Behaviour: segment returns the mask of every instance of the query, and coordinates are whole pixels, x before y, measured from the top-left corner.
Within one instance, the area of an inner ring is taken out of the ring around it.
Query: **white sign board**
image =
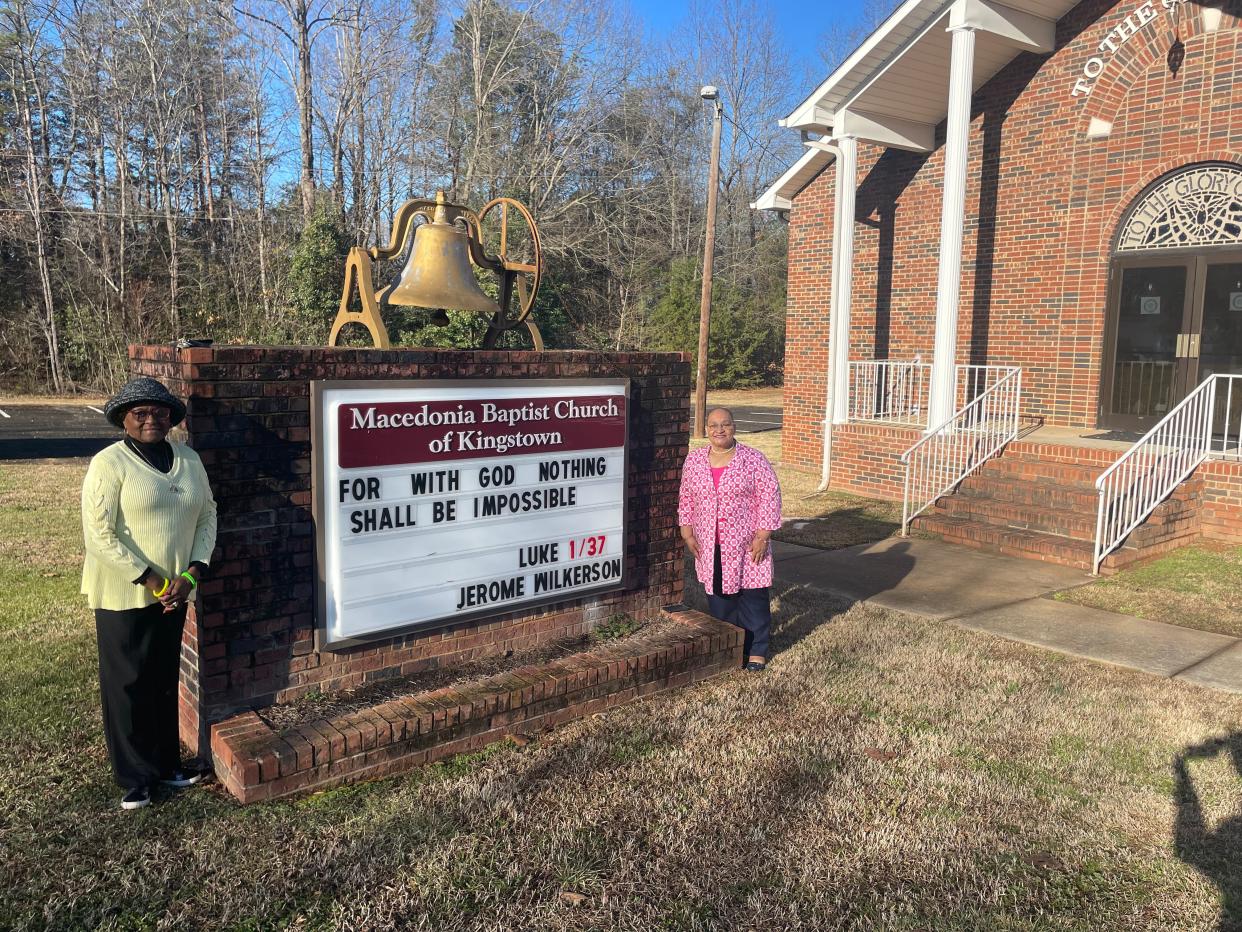
[[[411,381],[312,382],[315,512],[320,580],[318,615],[326,646],[339,646],[619,588],[624,585],[628,380],[522,381],[505,380]]]

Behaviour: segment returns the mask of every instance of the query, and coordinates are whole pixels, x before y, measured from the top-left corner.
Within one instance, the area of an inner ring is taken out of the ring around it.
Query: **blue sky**
[[[817,42],[833,22],[851,26],[862,17],[862,0],[821,0],[815,3],[808,0],[765,0],[762,5],[773,12],[778,33],[798,58],[798,64],[807,64],[820,79],[827,74],[818,51]],[[687,0],[630,0],[630,6],[656,30],[665,31],[679,23],[687,14]]]

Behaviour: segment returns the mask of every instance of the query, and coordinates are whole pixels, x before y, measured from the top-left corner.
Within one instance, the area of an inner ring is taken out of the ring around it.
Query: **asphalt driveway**
[[[116,440],[120,435],[104,418],[101,407],[82,404],[62,405],[6,405],[0,400],[0,460],[57,458],[90,456]]]

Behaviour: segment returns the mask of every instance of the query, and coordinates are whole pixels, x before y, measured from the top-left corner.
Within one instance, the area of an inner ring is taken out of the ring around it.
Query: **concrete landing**
[[[877,543],[827,551],[776,543],[776,576],[781,582],[801,584],[832,591],[856,601],[866,601],[882,607],[938,619],[951,619],[1013,604],[1089,582],[1093,578],[1081,570],[1053,564],[1005,557],[966,547],[913,538],[891,538]]]
[[[777,584],[806,586],[850,599],[927,618],[946,620],[962,627],[1088,659],[1113,664],[1229,692],[1242,693],[1242,639],[1151,621],[1049,599],[1051,593],[1090,582],[1092,578],[1081,570],[1009,557],[936,541],[894,538],[872,544],[828,551],[774,542],[775,575]]]
[[[1087,607],[1041,598],[1017,605],[954,619],[961,626],[1073,655],[1137,669],[1160,676],[1175,677],[1216,655],[1237,642],[1231,637],[1107,612]]]

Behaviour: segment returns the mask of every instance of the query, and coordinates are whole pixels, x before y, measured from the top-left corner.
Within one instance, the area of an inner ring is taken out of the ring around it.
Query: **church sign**
[[[467,380],[460,381],[312,382],[312,405],[315,518],[319,567],[318,620],[325,646],[337,647],[624,587],[628,380],[531,381]]]

